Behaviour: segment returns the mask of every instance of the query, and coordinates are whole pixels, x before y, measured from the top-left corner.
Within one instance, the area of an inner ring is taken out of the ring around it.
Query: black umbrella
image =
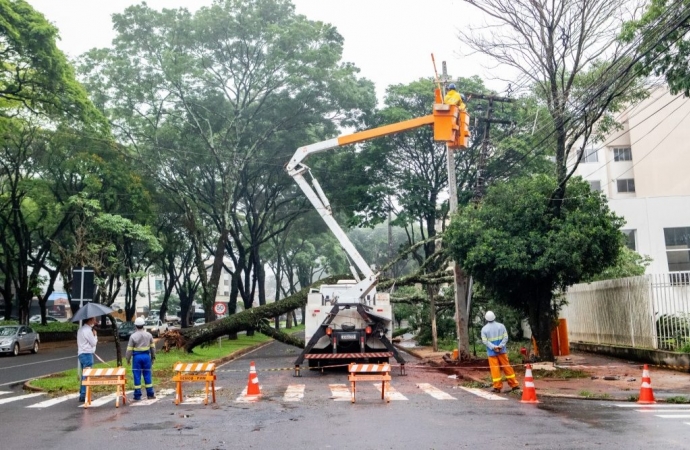
[[[83,305],[77,312],[72,319],[72,322],[77,322],[81,320],[86,320],[90,318],[105,315],[115,311],[111,308],[102,304],[89,302]]]

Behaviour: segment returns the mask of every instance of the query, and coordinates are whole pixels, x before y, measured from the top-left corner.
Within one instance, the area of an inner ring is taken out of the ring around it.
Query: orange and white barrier
[[[647,363],[643,368],[642,383],[641,385],[639,398],[637,403],[646,404],[652,404],[656,403],[653,392],[651,384],[651,380],[649,371]]]
[[[122,367],[117,368],[87,368],[82,371],[82,376],[86,378],[81,383],[86,386],[86,390],[84,408],[88,408],[91,404],[91,386],[102,385],[116,385],[116,407],[119,407],[120,398],[125,405],[127,400],[125,392],[126,380],[126,369]]]
[[[183,391],[182,386],[184,382],[205,382],[205,392],[204,405],[208,404],[209,397],[210,395],[214,404],[216,401],[215,390],[216,392],[215,383],[216,377],[215,370],[216,368],[215,363],[182,363],[178,362],[172,367],[176,373],[171,380],[176,382],[176,391],[174,403],[178,406],[183,400]]]
[[[356,383],[359,381],[381,381],[381,399],[390,402],[387,388],[388,384],[391,380],[390,372],[391,364],[363,364],[351,363],[348,367],[350,372],[348,379],[351,384],[351,403],[355,403],[356,391]]]
[[[524,383],[524,388],[521,403],[540,403],[537,399],[535,386],[533,377],[532,372],[532,368],[531,364],[527,364],[526,369]]]

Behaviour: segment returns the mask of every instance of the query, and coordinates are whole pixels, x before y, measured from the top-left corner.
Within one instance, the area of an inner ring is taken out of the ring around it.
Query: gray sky
[[[487,80],[489,72],[481,66],[479,57],[465,57],[461,55],[461,44],[456,36],[458,27],[483,20],[481,14],[461,0],[293,0],[297,11],[313,20],[320,20],[334,25],[345,39],[343,58],[359,67],[363,76],[375,82],[380,100],[387,85],[414,81],[421,77],[434,76],[430,54],[434,52],[439,72],[441,60],[447,61],[449,73],[454,76],[480,75]],[[68,56],[74,57],[94,47],[108,47],[113,37],[111,14],[123,11],[129,5],[141,3],[135,0],[26,0],[59,28],[61,40],[57,44]],[[185,7],[193,11],[202,6],[211,4],[212,0],[148,0],[147,4],[154,9]],[[490,88],[504,90],[504,83],[487,81]]]

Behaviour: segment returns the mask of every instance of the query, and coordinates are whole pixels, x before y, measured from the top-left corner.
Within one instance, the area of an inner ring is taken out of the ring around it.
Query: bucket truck
[[[295,376],[300,376],[300,367],[306,358],[311,368],[353,362],[388,362],[391,356],[401,365],[401,373],[404,374],[404,360],[392,344],[392,310],[388,293],[376,291],[379,274],[373,272],[334,218],[330,204],[317,180],[312,177],[309,167],[303,162],[309,156],[332,149],[426,126],[433,126],[435,142],[444,142],[452,149],[466,149],[469,138],[469,114],[455,105],[444,104],[441,95],[441,89],[437,88],[431,114],[426,116],[338,137],[298,148],[286,167],[288,173],[302,190],[337,239],[351,261],[352,280],[341,280],[336,284],[322,285],[309,293],[306,308],[305,347],[295,362]]]

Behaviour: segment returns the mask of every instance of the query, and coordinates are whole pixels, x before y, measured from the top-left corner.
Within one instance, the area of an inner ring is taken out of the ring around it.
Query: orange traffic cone
[[[643,368],[642,382],[640,392],[639,398],[637,403],[647,404],[651,404],[656,403],[655,400],[651,384],[651,380],[648,367],[646,363]]]
[[[250,364],[250,371],[248,380],[247,391],[246,396],[256,396],[261,395],[261,392],[258,377],[255,366],[255,363],[252,361]]]
[[[527,363],[526,368],[524,383],[524,388],[521,403],[540,403],[537,399],[536,392],[532,372],[532,366]]]

